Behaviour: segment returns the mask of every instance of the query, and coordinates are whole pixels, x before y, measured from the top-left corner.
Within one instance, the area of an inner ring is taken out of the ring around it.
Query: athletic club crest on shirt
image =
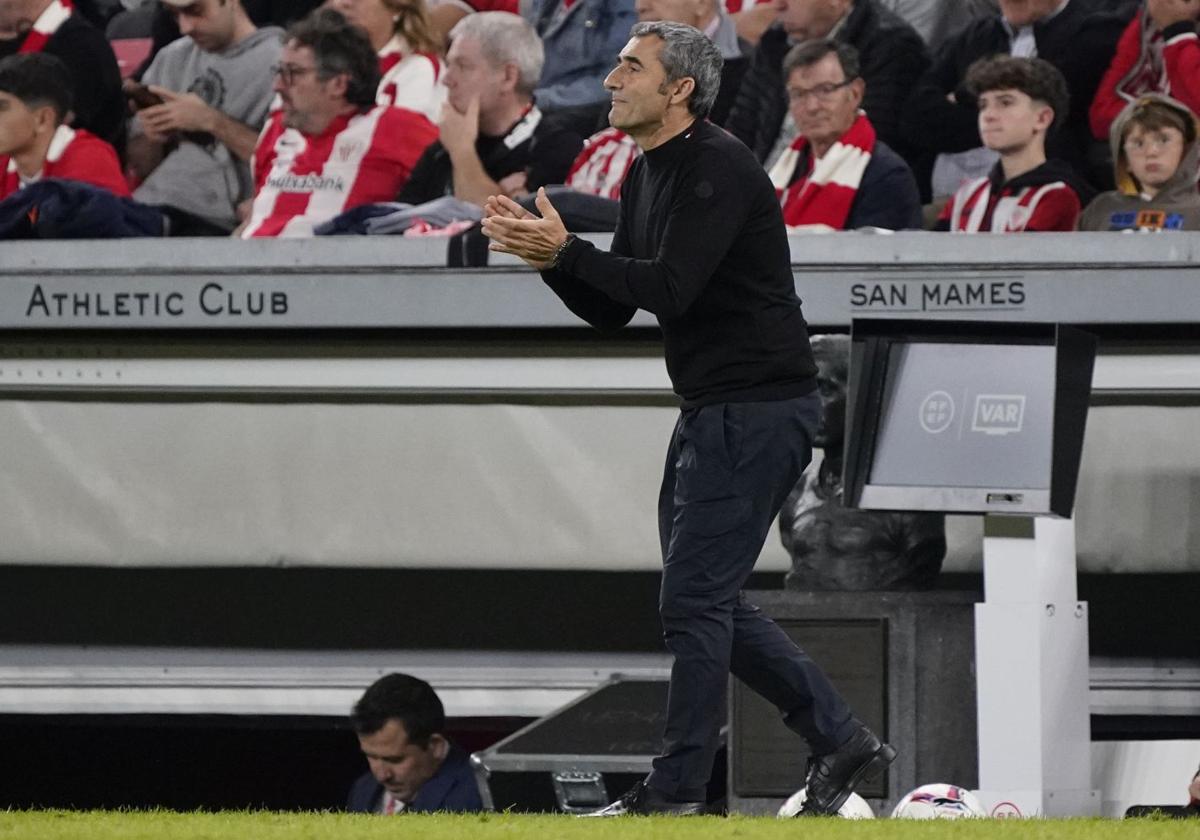
[[[348,163],[359,158],[364,154],[366,147],[365,143],[360,141],[352,141],[337,145],[333,156],[341,163]]]

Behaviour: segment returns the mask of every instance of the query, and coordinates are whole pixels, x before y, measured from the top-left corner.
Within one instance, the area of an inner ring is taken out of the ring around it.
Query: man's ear
[[[851,82],[847,87],[855,99],[855,108],[860,107],[865,94],[865,82],[860,76]]]
[[[515,90],[518,85],[520,77],[520,71],[516,64],[505,64],[502,79],[503,90]]]
[[[345,97],[349,86],[349,75],[345,73],[340,73],[329,78],[326,83],[328,85],[327,90],[335,97]]]
[[[37,132],[40,133],[53,133],[57,128],[60,122],[57,112],[51,105],[43,105],[33,110],[32,114]]]
[[[1037,126],[1044,135],[1048,132],[1055,119],[1055,113],[1053,108],[1047,104],[1042,104],[1039,109],[1037,117]]]
[[[430,736],[427,748],[440,761],[444,760],[449,750],[449,741],[442,735],[436,733]]]
[[[691,77],[685,77],[674,82],[675,89],[671,96],[671,103],[679,103],[683,102],[695,92],[695,80]]]

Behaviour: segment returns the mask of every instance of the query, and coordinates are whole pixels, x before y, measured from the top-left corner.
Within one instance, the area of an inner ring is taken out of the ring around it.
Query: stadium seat
[[[122,79],[129,78],[145,60],[148,56],[152,47],[152,38],[128,38],[114,39],[109,42],[116,56]]]

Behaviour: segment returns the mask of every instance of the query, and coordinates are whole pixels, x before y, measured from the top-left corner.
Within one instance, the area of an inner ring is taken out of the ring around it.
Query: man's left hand
[[[558,249],[567,238],[568,233],[560,217],[547,196],[544,188],[540,188],[534,201],[541,214],[540,218],[528,212],[507,196],[489,196],[485,206],[485,216],[482,222],[483,233],[492,240],[489,250],[516,255],[538,271],[549,267]]]
[[[166,134],[177,131],[213,132],[213,124],[214,110],[194,93],[181,94],[159,86],[150,86],[150,90],[164,100],[163,104],[149,107],[138,112],[139,119],[156,134]]]

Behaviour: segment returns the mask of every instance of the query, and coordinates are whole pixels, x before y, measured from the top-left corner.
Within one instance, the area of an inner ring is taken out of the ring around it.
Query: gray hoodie
[[[1144,197],[1130,172],[1122,142],[1124,130],[1135,108],[1146,101],[1157,101],[1174,109],[1195,125],[1196,117],[1185,105],[1165,95],[1149,93],[1140,97],[1121,112],[1110,129],[1110,141],[1117,190],[1106,192],[1096,197],[1083,212],[1078,225],[1080,231],[1173,230],[1200,230],[1200,190],[1197,185],[1200,162],[1200,140],[1193,140],[1185,150],[1174,176],[1163,185],[1152,200]]]
[[[143,82],[180,92],[194,92],[212,107],[256,130],[264,125],[274,97],[272,68],[282,51],[283,30],[266,26],[221,52],[205,52],[189,37],[181,37],[160,51],[143,77]],[[231,231],[237,225],[236,204],[254,194],[249,163],[236,158],[222,143],[201,144],[180,141],[133,195],[142,203],[173,206]],[[140,133],[140,124],[133,120],[133,133]]]

